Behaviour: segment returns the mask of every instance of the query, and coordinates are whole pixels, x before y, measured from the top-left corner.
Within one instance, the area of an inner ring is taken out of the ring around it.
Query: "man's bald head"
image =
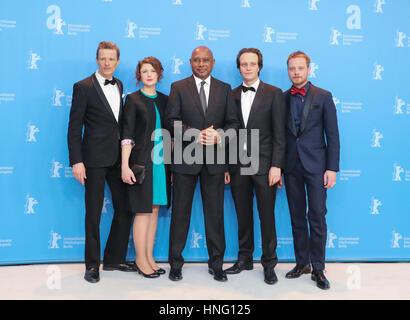
[[[197,47],[196,47],[193,51],[191,55],[191,59],[194,55],[194,54],[200,51],[208,52],[212,57],[213,60],[213,54],[212,52],[208,47],[204,46],[199,46]]]

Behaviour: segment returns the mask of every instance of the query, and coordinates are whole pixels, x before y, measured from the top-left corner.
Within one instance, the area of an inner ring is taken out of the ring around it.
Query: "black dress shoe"
[[[313,270],[311,277],[312,280],[316,282],[318,288],[319,287],[321,289],[326,290],[330,288],[330,286],[329,282],[324,275],[323,271],[321,270]]]
[[[215,269],[209,268],[208,272],[215,277],[212,277],[217,281],[224,282],[228,280],[227,277],[226,272],[221,269],[223,268],[217,269]]]
[[[135,264],[138,274],[140,274],[145,277],[148,278],[158,278],[160,275],[155,272],[148,274],[146,274],[140,270],[138,266]]]
[[[86,268],[86,270],[84,278],[87,281],[91,283],[97,283],[100,279],[99,273],[99,269],[96,267],[88,267],[90,268]]]
[[[103,270],[106,271],[112,271],[116,270],[126,272],[136,272],[137,270],[135,267],[129,264],[104,264],[103,266]]]
[[[226,274],[237,274],[243,271],[244,270],[253,270],[253,261],[244,261],[238,260],[233,266],[225,270]]]
[[[179,281],[183,279],[181,269],[174,269],[172,267],[169,273],[169,279],[173,281]]]
[[[296,265],[292,270],[287,273],[285,277],[289,279],[297,278],[304,274],[308,274],[311,273],[311,269],[310,264],[306,264],[308,265]]]
[[[272,285],[279,281],[274,270],[274,268],[265,268],[264,271],[264,280],[266,284]]]
[[[154,270],[155,272],[156,273],[160,275],[162,275],[166,273],[166,271],[164,269],[160,268],[156,270]]]

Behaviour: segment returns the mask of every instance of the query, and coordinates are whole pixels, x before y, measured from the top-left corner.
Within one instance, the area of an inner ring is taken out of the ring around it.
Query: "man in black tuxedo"
[[[339,169],[340,147],[336,110],[331,93],[315,86],[308,81],[310,59],[305,53],[298,51],[290,55],[287,62],[288,74],[293,86],[285,92],[285,99],[287,107],[286,135],[287,141],[286,156],[285,185],[291,218],[296,264],[294,268],[286,274],[286,278],[297,278],[304,274],[311,272],[311,264],[313,268],[311,277],[320,289],[329,289],[330,285],[323,272],[325,268],[325,251],[327,235],[327,228],[325,216],[327,212],[326,204],[327,190],[335,186],[337,173]],[[309,222],[309,229],[307,224],[306,214]]]
[[[99,43],[96,60],[99,71],[86,78],[74,84],[72,103],[68,128],[68,143],[70,164],[73,168],[73,174],[76,179],[85,186],[85,205],[86,209],[85,222],[85,260],[86,270],[84,279],[89,282],[94,283],[99,281],[100,251],[100,231],[99,227],[104,198],[105,181],[107,181],[111,191],[114,210],[114,216],[104,254],[104,270],[134,271],[131,267],[125,264],[126,255],[132,216],[126,211],[125,192],[125,186],[121,179],[120,127],[121,123],[123,86],[121,81],[112,76],[119,63],[119,49],[113,42],[104,42]]]
[[[286,109],[281,89],[262,82],[259,78],[259,73],[263,66],[263,58],[261,52],[254,48],[243,48],[237,56],[237,66],[243,79],[243,83],[233,90],[238,117],[240,121],[240,131],[246,131],[247,140],[237,139],[238,153],[244,152],[251,159],[258,157],[259,167],[251,174],[244,174],[244,164],[230,165],[230,183],[238,220],[239,253],[237,262],[225,272],[229,274],[237,274],[244,270],[253,270],[254,237],[253,212],[253,200],[255,191],[261,227],[262,247],[263,254],[261,260],[264,270],[264,281],[268,284],[273,284],[277,282],[277,277],[274,270],[278,260],[276,253],[277,244],[274,213],[277,183],[280,179],[282,170],[285,164],[285,123]],[[254,142],[251,138],[251,130],[257,130],[259,134],[258,144],[259,154],[254,155]]]
[[[215,62],[211,50],[201,45],[193,51],[190,61],[193,75],[185,79],[173,83],[168,101],[168,125],[175,138],[174,157],[171,167],[173,174],[173,205],[171,218],[169,252],[169,262],[171,266],[169,278],[174,281],[182,280],[182,274],[181,270],[184,262],[182,252],[185,246],[189,229],[193,195],[199,177],[203,204],[207,248],[209,255],[209,272],[218,281],[226,281],[227,277],[222,268],[225,246],[223,211],[224,193],[224,173],[226,169],[226,162],[216,163],[217,155],[222,153],[225,142],[222,132],[231,129],[236,130],[239,126],[230,85],[210,76]],[[188,141],[181,141],[181,135],[187,136],[192,133],[192,139]],[[188,155],[189,149],[194,146],[193,153]],[[188,158],[192,155],[194,159],[192,163]],[[213,157],[205,156],[214,152]]]

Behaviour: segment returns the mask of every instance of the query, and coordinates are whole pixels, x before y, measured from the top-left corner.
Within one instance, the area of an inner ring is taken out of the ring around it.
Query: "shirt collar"
[[[200,86],[200,85],[203,80],[199,78],[194,75],[193,74],[195,81],[196,85],[199,86]],[[211,77],[212,76],[207,76],[209,77],[204,80],[208,86],[209,84],[210,86]]]
[[[255,94],[258,89],[260,83],[260,79],[259,78],[249,87],[253,87],[255,90]],[[243,81],[242,85],[248,87]]]
[[[98,69],[95,73],[97,79],[100,84],[104,85],[106,79],[98,72]],[[112,80],[113,78],[109,79],[107,80]]]
[[[306,89],[306,93],[309,89],[311,84],[309,80],[304,86],[299,89],[305,88]],[[292,86],[293,88],[293,85]]]

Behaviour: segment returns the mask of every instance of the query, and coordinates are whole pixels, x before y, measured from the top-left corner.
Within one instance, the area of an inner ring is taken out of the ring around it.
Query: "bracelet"
[[[134,146],[135,144],[133,140],[131,139],[125,139],[121,141],[121,146],[130,145]]]

